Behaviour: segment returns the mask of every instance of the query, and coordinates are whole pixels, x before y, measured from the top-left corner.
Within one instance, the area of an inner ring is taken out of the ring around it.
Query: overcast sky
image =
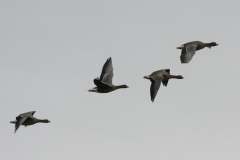
[[[240,17],[240,0],[222,1],[211,0],[153,1],[110,0],[62,1],[50,0],[32,1],[0,0],[0,75],[1,79],[0,90],[0,125],[1,129],[0,144],[0,160],[65,160],[69,159],[90,160],[224,160],[240,160],[240,108],[239,104],[240,56]],[[94,87],[93,79],[100,76],[102,67],[108,57],[112,57],[114,75],[112,83],[116,85],[127,84],[130,88],[122,89],[106,94],[99,94],[86,91]],[[161,86],[153,104],[150,99],[150,81],[142,78],[154,71],[166,68],[171,69],[171,74],[186,77],[182,80],[178,79],[170,80],[167,87]],[[196,40],[207,42],[215,42],[220,45],[210,49],[206,48],[197,52],[189,64],[180,64],[180,51],[177,47],[187,42]],[[38,124],[27,127],[21,126],[14,135],[14,125],[8,123],[20,114],[29,111],[36,111],[35,116],[40,119],[49,119],[52,123],[44,124]]]

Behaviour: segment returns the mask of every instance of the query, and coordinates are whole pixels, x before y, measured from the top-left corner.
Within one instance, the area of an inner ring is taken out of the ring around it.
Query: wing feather
[[[198,45],[196,44],[190,44],[192,45],[188,45],[183,48],[181,54],[180,58],[181,62],[182,63],[186,63],[190,62],[194,55],[195,55],[196,49]]]
[[[164,69],[156,71],[155,71],[151,73],[151,75],[162,74],[164,74],[166,71],[169,75],[170,73],[170,69]]]
[[[156,76],[152,76],[150,77],[151,85],[150,89],[151,101],[154,102],[154,100],[157,94],[161,84],[161,80],[162,81],[164,77],[161,75],[154,75]]]
[[[30,111],[32,112],[28,112],[21,114],[17,117],[16,117],[15,132],[16,134],[16,132],[21,125],[28,117],[33,116],[33,114],[37,111]]]
[[[100,81],[101,81],[108,84],[112,84],[113,72],[112,59],[110,58],[112,57],[108,58],[103,67],[102,70],[100,77]]]

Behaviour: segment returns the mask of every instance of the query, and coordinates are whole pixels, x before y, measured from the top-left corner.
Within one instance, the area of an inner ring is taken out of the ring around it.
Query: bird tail
[[[98,91],[94,88],[92,89],[87,90],[90,92],[96,92]]]
[[[11,121],[9,122],[15,124],[17,122],[15,121]]]
[[[184,47],[184,45],[180,45],[182,46],[175,48],[178,49],[183,49]]]
[[[183,47],[181,46],[179,47],[175,48],[177,49],[183,49]]]
[[[149,76],[145,76],[142,78],[146,79],[150,79]]]

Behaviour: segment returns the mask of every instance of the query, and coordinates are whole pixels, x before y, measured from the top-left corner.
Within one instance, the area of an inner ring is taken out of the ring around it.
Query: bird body
[[[124,86],[121,87],[121,85],[119,86],[109,85],[109,87],[94,87],[94,88],[87,91],[91,92],[104,93],[106,93],[111,92],[116,90],[120,88],[129,88]]]
[[[177,47],[177,49],[181,49],[182,50],[180,58],[181,62],[182,63],[186,63],[190,62],[193,57],[194,56],[196,51],[199,50],[200,50],[206,47],[211,48],[213,46],[217,46],[218,44],[214,42],[208,43],[204,43],[200,41],[194,41],[186,43],[179,47]]]
[[[27,126],[31,125],[41,122],[45,123],[44,122],[45,120],[38,119],[32,116],[29,116],[21,125]],[[15,123],[18,121],[15,120],[10,122],[11,123],[17,124]]]
[[[173,75],[170,74],[170,69],[161,69],[163,70],[159,70],[152,73],[151,75],[145,76],[142,78],[149,79],[151,82],[150,93],[152,102],[154,102],[154,100],[160,87],[161,83],[162,82],[164,86],[167,86],[168,84],[169,79],[175,78],[177,79],[181,79],[185,78],[180,75],[177,76]]]
[[[108,93],[116,90],[120,88],[130,88],[126,85],[122,85],[116,86],[112,84],[113,72],[112,62],[111,57],[105,62],[105,63],[102,69],[102,71],[100,77],[101,78],[95,78],[94,80],[94,84],[98,87],[94,87],[93,89],[88,90],[89,92],[104,93]]]

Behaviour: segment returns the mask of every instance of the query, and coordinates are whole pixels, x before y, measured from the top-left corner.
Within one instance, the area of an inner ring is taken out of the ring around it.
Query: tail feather
[[[149,79],[150,79],[149,76],[145,76],[142,78]]]
[[[90,92],[97,92],[97,89],[95,88],[87,90]]]
[[[9,122],[15,124],[17,122],[15,121],[11,121]]]
[[[178,49],[183,49],[184,47],[184,45],[180,45],[182,46],[175,48]]]
[[[181,47],[177,47],[176,49],[183,49],[182,45]]]

